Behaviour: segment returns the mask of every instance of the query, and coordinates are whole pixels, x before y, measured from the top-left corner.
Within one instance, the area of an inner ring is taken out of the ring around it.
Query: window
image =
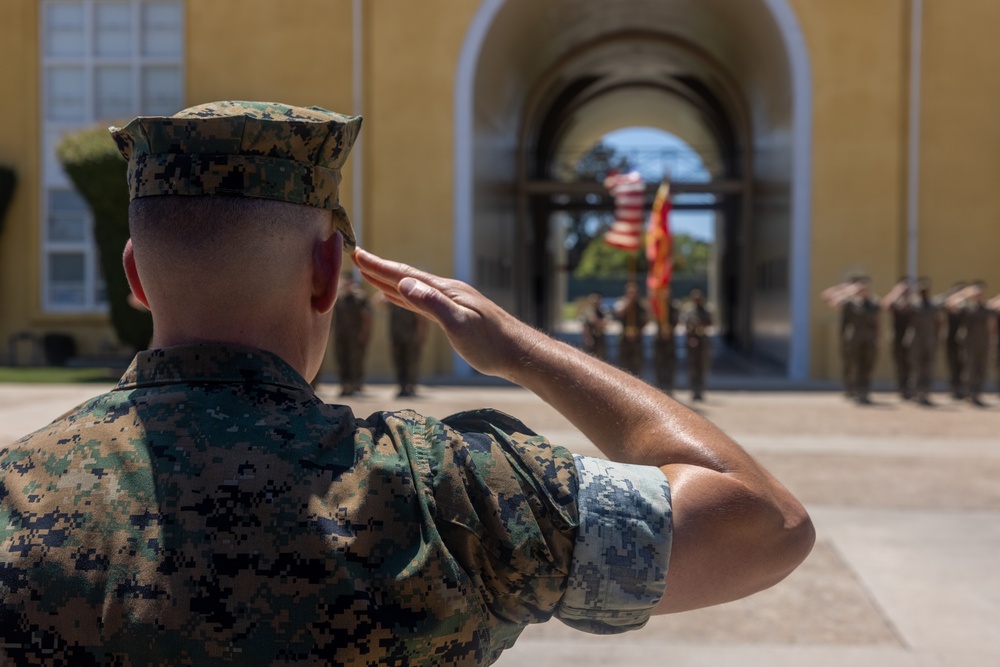
[[[125,121],[136,115],[169,115],[183,107],[183,0],[43,0],[40,25],[42,50],[43,178],[42,290],[43,310],[50,312],[101,312],[108,306],[92,231],[92,222],[88,206],[68,182],[53,148],[64,134],[101,122]]]

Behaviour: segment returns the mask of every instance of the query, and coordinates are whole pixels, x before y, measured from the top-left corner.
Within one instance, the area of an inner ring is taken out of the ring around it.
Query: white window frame
[[[185,81],[184,54],[186,41],[184,0],[120,0],[131,9],[132,47],[128,56],[97,56],[96,8],[101,0],[41,0],[38,20],[40,60],[40,97],[42,145],[41,165],[40,248],[40,306],[43,313],[106,313],[108,309],[107,299],[97,299],[102,282],[98,250],[93,237],[93,220],[88,211],[84,239],[80,241],[53,241],[49,239],[49,193],[55,189],[74,189],[56,156],[54,148],[60,137],[70,132],[92,126],[103,119],[96,117],[97,101],[96,79],[98,68],[104,66],[127,66],[131,73],[132,97],[130,117],[148,112],[144,107],[143,72],[149,67],[159,66],[176,68],[179,78],[179,109],[183,104]],[[177,5],[181,13],[179,36],[181,47],[177,56],[145,56],[142,49],[143,7],[163,3]],[[49,118],[49,70],[61,66],[83,67],[84,73],[84,114],[79,120],[54,120]],[[47,21],[50,7],[60,5],[77,6],[83,8],[83,55],[71,57],[48,55]],[[61,304],[52,301],[49,278],[50,255],[59,252],[83,253],[84,257],[84,301],[78,304]]]

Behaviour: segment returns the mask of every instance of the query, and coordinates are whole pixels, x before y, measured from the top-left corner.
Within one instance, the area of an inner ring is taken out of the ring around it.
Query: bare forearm
[[[533,330],[529,330],[518,336],[518,352],[512,367],[500,371],[506,378],[532,391],[566,417],[609,458],[623,462],[661,466],[680,463],[700,466],[721,472],[736,472],[751,463],[748,455],[714,425],[659,391],[630,375]]]

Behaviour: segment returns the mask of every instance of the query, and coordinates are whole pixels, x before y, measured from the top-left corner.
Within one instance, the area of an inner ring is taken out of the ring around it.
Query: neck
[[[150,347],[159,348],[208,343],[238,345],[264,350],[275,354],[283,359],[305,378],[311,380],[318,370],[325,348],[325,335],[320,343],[316,332],[310,332],[306,322],[297,322],[292,318],[279,322],[270,323],[244,318],[228,318],[216,316],[212,319],[185,318],[181,321],[157,318],[154,312],[154,333]]]

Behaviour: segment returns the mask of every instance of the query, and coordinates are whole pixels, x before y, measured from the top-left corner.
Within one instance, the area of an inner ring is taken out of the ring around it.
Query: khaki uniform
[[[420,335],[422,325],[420,316],[410,310],[389,303],[389,324],[393,361],[401,395],[414,395],[417,381],[421,344]]]
[[[338,296],[334,307],[333,330],[334,345],[341,383],[346,396],[363,389],[364,377],[364,360],[368,341],[371,313],[368,298],[358,284],[351,284],[350,288],[341,292]]]
[[[643,345],[643,329],[649,321],[648,311],[645,305],[638,299],[632,302],[622,299],[616,307],[616,318],[622,323],[622,332],[619,345],[619,366],[637,377],[642,377],[645,365],[645,359]]]
[[[642,627],[662,593],[671,539],[669,491],[659,469],[573,456],[507,415],[487,409],[436,420],[410,411],[377,412],[364,419],[347,407],[324,404],[296,371],[272,353],[237,346],[199,345],[141,352],[115,389],[84,403],[49,425],[0,450],[0,664],[261,665],[479,665],[493,663],[527,625],[555,617],[576,628],[601,634]]]
[[[876,359],[878,323],[880,311],[877,300],[856,296],[843,303],[841,337],[844,368],[844,380],[846,393],[860,402],[868,402],[871,388],[871,378]]]
[[[697,306],[689,303],[681,317],[681,322],[684,327],[686,335],[686,349],[689,377],[693,397],[696,401],[702,399],[705,387],[705,381],[711,359],[710,339],[707,329],[713,325],[712,313],[705,305]]]

